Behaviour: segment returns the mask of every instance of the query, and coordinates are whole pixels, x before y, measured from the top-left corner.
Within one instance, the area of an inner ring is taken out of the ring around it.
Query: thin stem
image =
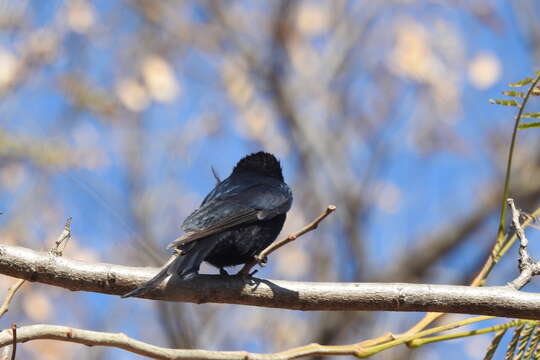
[[[506,205],[506,200],[508,197],[509,191],[510,177],[514,150],[517,137],[518,128],[522,117],[523,112],[529,99],[540,79],[540,75],[538,75],[529,88],[526,95],[523,100],[522,104],[520,106],[515,120],[508,157],[505,178],[503,194],[501,201],[501,212],[498,229],[497,240],[497,244],[501,247],[504,240],[504,224],[507,210]]]
[[[399,337],[395,340],[365,349],[366,354],[370,356],[395,346],[407,343],[414,340],[443,331],[447,331],[459,327],[482,321],[489,320],[495,318],[492,316],[478,316],[453,323],[440,326],[429,329],[412,334],[407,334],[403,336]]]
[[[456,333],[436,336],[418,339],[412,340],[409,344],[410,347],[415,348],[431,343],[436,342],[454,339],[472,336],[484,334],[497,331],[504,330],[509,328],[514,327],[524,322],[524,320],[518,320],[514,320],[507,323],[493,326],[481,329],[474,330]],[[530,323],[537,323],[535,320]]]
[[[12,353],[11,360],[15,360],[16,356],[17,344],[17,327],[15,323],[14,322],[11,326],[12,336],[13,341],[12,344]]]

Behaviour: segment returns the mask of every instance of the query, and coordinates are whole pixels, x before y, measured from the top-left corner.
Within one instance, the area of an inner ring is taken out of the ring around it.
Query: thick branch
[[[287,309],[318,311],[322,310],[329,311],[339,310],[346,311],[425,311],[477,314],[533,319],[540,319],[540,295],[515,291],[508,287],[496,287],[476,288],[460,286],[408,284],[338,283],[313,283],[255,279],[255,285],[248,283],[241,277],[224,278],[220,276],[203,275],[187,282],[173,278],[156,289],[144,295],[144,298],[197,303],[227,303]],[[78,291],[87,291],[119,295],[149,280],[158,269],[149,268],[136,268],[100,263],[93,264],[58,257],[24,248],[0,244],[0,273]]]

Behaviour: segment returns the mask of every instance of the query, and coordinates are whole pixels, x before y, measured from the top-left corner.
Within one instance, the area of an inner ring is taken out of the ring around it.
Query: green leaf
[[[533,354],[532,359],[536,360],[540,359],[540,347],[537,343],[536,349],[535,347]]]
[[[540,122],[529,122],[527,123],[521,123],[518,127],[519,130],[529,129],[532,128],[536,128],[540,127]]]
[[[533,80],[534,79],[528,77],[516,83],[510,83],[509,86],[512,87],[521,87],[531,83]]]
[[[519,104],[516,100],[510,99],[511,100],[495,99],[489,99],[489,102],[493,104],[495,104],[507,106],[513,106],[518,107],[519,105]]]
[[[512,338],[509,344],[504,358],[506,360],[511,360],[514,356],[515,351],[518,344],[518,341],[520,337],[521,332],[523,328],[523,325],[520,325],[515,328],[513,337]]]
[[[521,117],[524,118],[540,118],[540,113],[536,112],[537,113],[523,113]]]
[[[535,326],[530,323],[526,323],[520,335],[520,336],[517,348],[517,352],[514,358],[515,359],[522,359],[523,356],[529,344],[529,341],[531,337],[532,333],[535,328]]]
[[[531,341],[522,359],[523,360],[530,360],[532,357],[538,345],[538,343],[540,339],[540,335],[539,328],[535,326],[531,335]]]
[[[503,91],[502,94],[506,96],[514,97],[523,98],[526,96],[526,93],[521,91]]]
[[[490,360],[492,359],[495,352],[507,329],[504,329],[497,331],[488,348],[486,354],[484,358],[484,360]]]

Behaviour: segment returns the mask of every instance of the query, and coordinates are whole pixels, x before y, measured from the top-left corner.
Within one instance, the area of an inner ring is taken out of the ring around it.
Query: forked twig
[[[511,210],[512,220],[512,225],[520,242],[520,246],[519,251],[520,257],[518,261],[519,265],[520,275],[508,284],[510,286],[518,290],[527,284],[531,280],[533,276],[540,274],[540,262],[534,261],[528,252],[528,240],[520,223],[520,211],[515,207],[514,200],[508,197],[507,203]]]

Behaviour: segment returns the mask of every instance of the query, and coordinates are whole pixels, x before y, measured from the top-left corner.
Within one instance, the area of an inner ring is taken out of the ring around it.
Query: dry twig
[[[533,276],[540,274],[540,262],[534,261],[532,257],[528,253],[528,240],[520,223],[520,211],[515,207],[514,200],[508,197],[507,204],[511,208],[512,220],[512,225],[520,241],[520,246],[519,251],[520,257],[518,261],[519,265],[520,275],[507,285],[517,290],[521,289],[524,286],[531,280]]]
[[[62,256],[62,254],[68,242],[71,238],[71,226],[72,218],[71,216],[67,218],[63,231],[55,242],[55,247],[49,251],[51,254],[57,256]]]
[[[266,262],[268,255],[287,244],[295,240],[306,233],[316,229],[321,221],[325,219],[331,213],[336,210],[336,205],[329,205],[317,218],[307,225],[298,231],[294,233],[290,234],[286,237],[278,241],[271,244],[263,250],[250,262],[244,265],[244,267],[238,273],[246,276],[250,274],[250,270],[257,264],[264,265]]]
[[[15,294],[18,290],[25,282],[27,280],[21,279],[19,279],[16,283],[11,286],[10,287],[7,292],[6,297],[0,308],[0,317],[1,317],[8,311],[10,303]]]
[[[48,252],[51,254],[57,256],[61,256],[64,249],[68,241],[71,237],[71,225],[72,217],[68,217],[65,224],[63,231],[55,242],[55,247]],[[0,318],[9,310],[9,306],[15,294],[24,283],[25,283],[26,279],[19,279],[16,283],[9,288],[7,292],[6,297],[4,301],[0,307]],[[62,248],[59,247],[63,244]]]
[[[63,326],[41,324],[20,327],[18,331],[17,342],[26,342],[31,340],[46,339],[57,340],[82,344],[90,346],[107,346],[119,348],[141,355],[157,359],[182,359],[245,360],[271,359],[278,360],[283,360],[311,356],[319,354],[336,355],[351,355],[362,356],[362,347],[358,344],[339,346],[325,346],[317,344],[311,344],[281,352],[270,354],[251,353],[244,351],[218,351],[191,349],[175,349],[159,347],[133,339],[122,333],[109,333],[86,330]],[[4,330],[0,335],[0,347],[11,344],[13,338],[10,330]]]
[[[17,342],[17,327],[15,323],[14,322],[11,326],[12,336],[12,353],[11,360],[15,360],[16,356]]]

